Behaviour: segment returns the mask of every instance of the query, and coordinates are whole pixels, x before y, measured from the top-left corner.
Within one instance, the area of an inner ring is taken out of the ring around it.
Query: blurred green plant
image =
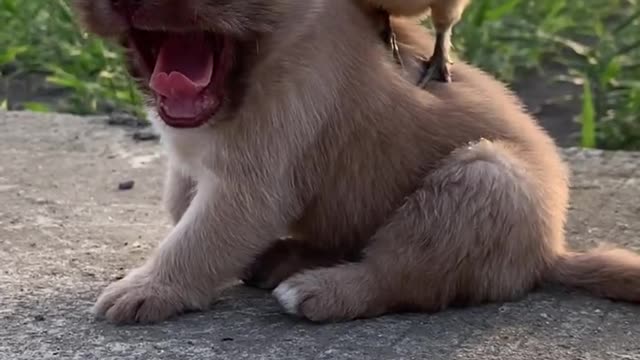
[[[68,0],[0,0],[0,70],[3,66],[12,65],[12,71],[1,76],[16,78],[29,73],[43,74],[47,82],[69,91],[69,96],[59,110],[79,114],[89,114],[117,109],[143,118],[142,98],[135,88],[133,81],[124,70],[119,52],[101,40],[87,35],[79,29],[70,8]],[[34,103],[23,104],[28,110],[45,111],[49,110],[49,105]]]
[[[529,70],[543,72],[547,69],[562,68],[565,75],[556,76],[555,81],[566,81],[583,86],[583,91],[575,95],[581,97],[582,111],[577,119],[582,127],[581,146],[611,149],[631,149],[640,150],[640,3],[635,0],[473,0],[461,23],[456,27],[455,36],[456,46],[465,59],[507,82],[517,80],[518,71]]]
[[[567,82],[582,86],[575,94],[583,108],[577,119],[582,126],[581,141],[582,146],[612,149],[640,149],[640,30],[640,0],[473,0],[462,21],[455,29],[454,41],[457,49],[465,59],[507,82],[517,81],[519,75],[527,71],[553,72],[554,81]],[[142,98],[124,68],[119,51],[101,40],[81,32],[73,19],[68,0],[0,0],[0,77],[18,77],[24,74],[43,74],[47,82],[67,90],[69,94],[61,109],[35,102],[23,104],[25,108],[36,111],[65,111],[81,114],[103,112],[115,109],[143,117]],[[7,101],[0,98],[0,108],[8,108]],[[8,67],[12,70],[3,74],[2,69]]]

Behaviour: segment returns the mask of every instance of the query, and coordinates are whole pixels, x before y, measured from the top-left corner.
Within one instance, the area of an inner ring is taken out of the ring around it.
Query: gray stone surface
[[[640,359],[640,307],[597,299],[564,289],[544,289],[519,302],[451,310],[434,315],[407,314],[334,325],[314,325],[285,316],[268,293],[240,288],[233,289],[209,312],[188,315],[159,325],[117,327],[93,320],[88,310],[104,285],[140,262],[168,230],[168,219],[160,204],[164,157],[157,142],[134,143],[129,130],[107,126],[99,119],[19,113],[0,113],[0,359],[463,359],[551,359]],[[579,249],[607,240],[640,251],[640,154],[616,152],[586,152],[566,150],[574,172],[573,198],[568,233],[569,242]],[[133,179],[136,185],[129,191],[118,191],[118,184]]]

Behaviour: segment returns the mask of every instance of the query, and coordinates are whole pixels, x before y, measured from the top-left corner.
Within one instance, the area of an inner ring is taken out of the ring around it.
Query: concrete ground
[[[297,359],[486,359],[543,360],[582,359],[589,360],[640,359],[640,307],[594,298],[562,289],[547,289],[532,294],[520,302],[446,311],[435,315],[407,314],[333,325],[315,325],[285,316],[268,293],[240,288],[231,290],[210,312],[187,315],[159,325],[118,327],[94,320],[88,310],[104,286],[140,262],[168,230],[168,218],[160,203],[164,159],[158,142],[133,142],[130,129],[108,126],[101,120],[66,116],[0,112],[0,359],[9,359]],[[640,251],[640,153],[565,151],[573,169],[573,199],[567,235],[574,248],[586,248],[605,240]],[[120,182],[136,181],[131,190],[118,190]]]

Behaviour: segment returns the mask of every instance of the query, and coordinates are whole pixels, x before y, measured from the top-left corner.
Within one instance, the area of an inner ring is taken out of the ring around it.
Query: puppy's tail
[[[640,303],[640,255],[627,250],[614,248],[601,247],[585,253],[579,253],[571,252],[560,255],[551,269],[549,280],[561,285],[584,290],[594,295],[615,300],[636,303]]]

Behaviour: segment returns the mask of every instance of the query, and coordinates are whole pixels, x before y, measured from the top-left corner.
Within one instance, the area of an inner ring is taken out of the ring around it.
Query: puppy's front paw
[[[109,285],[103,292],[94,306],[93,311],[96,316],[117,324],[132,323],[151,323],[164,320],[189,310],[195,310],[201,306],[185,302],[187,292],[172,285],[162,282],[156,277],[138,269],[120,280]]]

